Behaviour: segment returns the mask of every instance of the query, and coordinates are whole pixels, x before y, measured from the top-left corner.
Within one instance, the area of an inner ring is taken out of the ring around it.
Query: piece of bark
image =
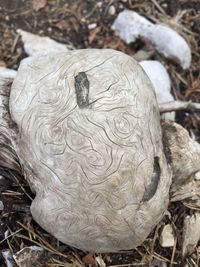
[[[199,197],[200,193],[200,181],[194,178],[196,174],[195,174],[191,176],[190,176],[185,183],[181,184],[173,184],[170,191],[170,200],[173,202],[180,201],[184,201],[184,203],[188,205],[192,205],[195,208],[199,207],[200,209],[200,201]]]
[[[163,136],[163,140],[165,152],[165,154],[173,172],[173,184],[179,186],[185,184],[190,178],[191,175],[199,171],[200,171],[200,144],[193,140],[189,135],[188,131],[180,125],[176,123],[168,122],[164,122],[162,125]]]
[[[17,266],[22,267],[28,267],[37,266],[38,261],[39,261],[44,254],[44,249],[38,246],[32,246],[28,247],[25,247],[14,255],[13,257],[17,265]]]
[[[185,257],[193,253],[197,244],[200,239],[200,212],[198,212],[196,211],[193,215],[189,216],[186,216],[184,223],[183,237],[183,241],[182,252],[183,257]]]
[[[0,70],[0,125],[1,123],[0,132],[0,151],[1,149],[0,158],[0,166],[3,167],[13,170],[19,171],[20,170],[18,158],[15,151],[11,140],[15,134],[16,129],[10,117],[9,106],[9,98],[11,85],[13,81],[13,72],[7,71],[5,72]]]

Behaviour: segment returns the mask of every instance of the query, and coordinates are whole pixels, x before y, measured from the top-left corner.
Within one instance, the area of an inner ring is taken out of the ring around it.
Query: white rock
[[[171,83],[170,78],[167,71],[163,65],[158,61],[150,60],[143,60],[145,61],[140,61],[139,63],[142,67],[151,81],[154,87],[158,103],[163,103],[171,101],[174,101],[174,98],[170,92],[171,88]],[[175,120],[175,112],[169,112],[162,115],[162,118],[168,120]]]
[[[172,100],[171,97],[168,99],[165,98],[165,95],[162,94],[166,92],[170,94],[171,86],[170,78],[166,69],[159,61],[151,60],[142,60],[144,61],[140,61],[139,63],[147,74],[151,80],[154,86],[159,103],[160,102],[166,102]]]
[[[153,44],[158,52],[162,54],[166,57],[180,64],[184,70],[185,69],[189,68],[191,63],[191,51],[186,41],[177,32],[170,28],[166,26],[160,25],[156,25],[152,23],[145,18],[133,11],[125,10],[118,14],[118,15],[111,28],[115,31],[116,36],[117,35],[127,43],[134,42],[136,39],[141,38]]]
[[[92,24],[88,24],[88,29],[91,30],[96,28],[97,26],[97,24],[95,23],[90,23]]]
[[[200,181],[200,171],[199,171],[194,174],[194,178],[196,181]]]
[[[52,39],[48,37],[43,37],[24,31],[20,29],[18,29],[17,32],[21,35],[22,41],[24,45],[24,49],[26,53],[30,56],[42,55],[46,55],[50,53],[62,52],[66,52],[70,50],[69,46],[59,43]]]
[[[115,15],[116,11],[116,10],[115,6],[111,5],[109,8],[108,12],[110,16],[111,14],[111,16]]]
[[[168,58],[178,63],[182,66],[183,69],[187,69],[190,67],[191,61],[191,51],[186,41],[176,32],[172,29],[166,26],[160,25],[155,25],[153,30],[147,37],[155,46],[155,48],[167,58]]]
[[[16,77],[17,71],[3,67],[0,67],[0,78],[7,78],[14,79]]]
[[[128,10],[123,10],[125,11],[120,12],[114,22],[111,28],[114,30],[116,35],[117,35],[127,43],[129,44],[130,43],[136,41],[139,37],[143,36],[143,32],[146,32],[148,28],[152,29],[154,25],[145,18],[136,13],[136,12]]]
[[[185,256],[193,253],[197,244],[200,239],[200,212],[195,211],[197,212],[191,216],[187,216],[185,219],[184,224],[183,237],[183,241],[182,252],[183,256]]]
[[[173,247],[175,243],[175,240],[173,230],[171,225],[170,224],[166,224],[168,225],[165,225],[161,233],[160,240],[160,245],[163,247]]]

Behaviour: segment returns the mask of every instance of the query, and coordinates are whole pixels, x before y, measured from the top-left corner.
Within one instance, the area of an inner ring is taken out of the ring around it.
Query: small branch
[[[151,1],[157,8],[162,14],[166,16],[166,12],[165,11],[160,5],[157,1],[158,0],[151,0]]]
[[[170,101],[172,102],[161,103],[157,105],[159,105],[159,109],[160,113],[164,113],[169,112],[181,110],[187,110],[200,111],[200,103],[197,103],[189,101],[188,102],[184,101]]]

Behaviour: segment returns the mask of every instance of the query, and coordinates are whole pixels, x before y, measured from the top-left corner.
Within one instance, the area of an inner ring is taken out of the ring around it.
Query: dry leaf
[[[119,38],[115,36],[109,36],[103,39],[102,49],[103,48],[108,48],[117,50],[121,51],[130,55],[134,53],[133,52],[131,48],[127,45]]]
[[[101,27],[96,27],[96,28],[90,31],[88,39],[90,45],[92,42],[93,42],[96,37],[97,34],[101,31]]]
[[[52,25],[62,31],[67,30],[68,29],[70,25],[69,24],[66,20],[61,20]]]
[[[36,11],[38,11],[46,6],[47,2],[47,0],[33,0],[33,9]]]
[[[88,253],[90,254],[88,254],[82,258],[83,263],[89,265],[95,265],[95,260],[92,255],[93,254]]]

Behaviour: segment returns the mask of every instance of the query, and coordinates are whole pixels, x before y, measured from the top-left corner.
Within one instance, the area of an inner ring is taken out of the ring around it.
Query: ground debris
[[[4,250],[6,251],[2,251],[2,254],[5,261],[7,267],[13,267],[13,258],[11,253],[10,250]]]
[[[25,247],[21,250],[14,254],[13,257],[15,261],[19,267],[28,267],[37,266],[37,264],[40,259],[40,258],[44,256],[44,249],[40,247],[36,246],[32,246],[28,247]]]
[[[198,212],[196,211],[193,215],[189,216],[186,216],[186,217],[184,221],[183,238],[183,242],[182,251],[183,257],[190,255],[195,251],[195,248],[197,244],[200,239],[200,212]]]
[[[170,224],[168,224],[164,226],[161,233],[160,238],[160,245],[163,247],[173,247],[175,243],[175,240],[173,228]]]

